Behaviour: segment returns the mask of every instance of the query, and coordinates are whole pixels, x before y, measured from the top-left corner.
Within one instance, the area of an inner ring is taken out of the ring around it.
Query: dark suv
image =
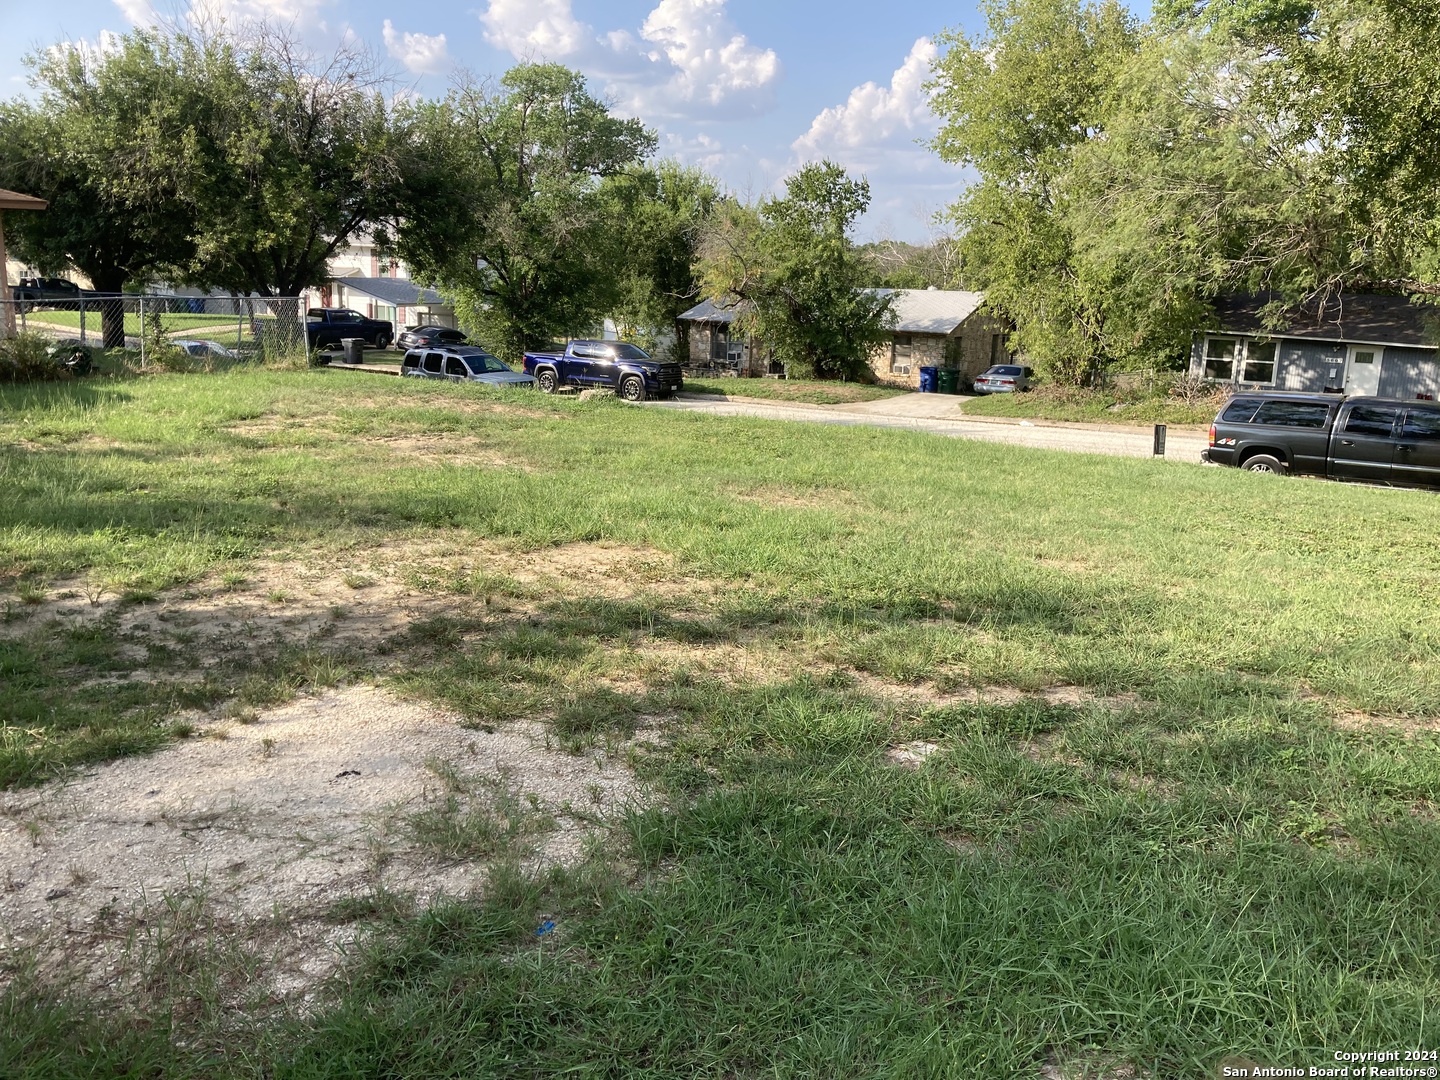
[[[1291,473],[1410,486],[1440,487],[1440,404],[1429,401],[1409,401],[1317,394],[1245,392],[1226,402],[1210,429],[1210,447],[1202,454],[1202,460],[1258,472]]]

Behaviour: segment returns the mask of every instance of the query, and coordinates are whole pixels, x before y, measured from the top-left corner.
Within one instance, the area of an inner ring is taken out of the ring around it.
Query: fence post
[[[237,324],[237,336],[235,350],[238,356],[243,340],[243,333],[244,311],[243,307],[238,299],[233,300],[236,306]]]
[[[1153,456],[1165,457],[1166,432],[1166,424],[1156,424],[1154,427],[1154,439]]]
[[[142,370],[146,365],[145,305],[143,294],[138,301],[138,325],[140,344],[140,357]],[[122,329],[123,327],[123,300],[122,303]]]
[[[86,321],[85,299],[82,291],[79,296],[79,305],[80,341],[82,346],[87,345]]]

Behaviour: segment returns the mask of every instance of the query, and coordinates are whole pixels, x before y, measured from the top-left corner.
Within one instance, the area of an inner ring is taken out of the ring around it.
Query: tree
[[[394,231],[394,247],[420,278],[436,282],[454,297],[465,322],[496,350],[511,356],[561,334],[589,332],[619,301],[625,232],[602,182],[638,165],[656,146],[655,136],[638,121],[617,119],[587,89],[583,76],[556,64],[523,64],[506,73],[497,85],[463,83],[441,103],[419,103],[403,119],[413,132],[402,169],[406,177]]]
[[[893,321],[889,296],[865,288],[871,270],[849,237],[855,221],[869,205],[869,182],[851,179],[840,166],[827,161],[806,166],[787,180],[784,198],[766,198],[754,209],[732,201],[718,213],[702,247],[701,274],[708,294],[742,304],[741,327],[765,341],[792,374],[822,378],[854,378],[861,373],[873,348],[884,340]]]
[[[889,239],[871,242],[860,246],[858,250],[871,267],[871,277],[868,283],[874,286],[901,289],[961,289],[963,280],[959,246],[955,236],[939,235],[923,245]]]
[[[1133,19],[1116,0],[992,0],[987,5],[987,33],[972,40],[957,31],[943,36],[948,49],[936,63],[932,102],[943,123],[933,145],[944,160],[973,166],[980,178],[949,212],[960,231],[961,258],[976,286],[986,291],[989,303],[1015,323],[1014,344],[1061,382],[1086,383],[1107,366],[1117,346],[1108,300],[1113,281],[1077,260],[1074,235],[1067,220],[1069,175],[1077,148],[1104,135],[1110,111],[1109,88],[1139,47],[1139,34]],[[1125,341],[1130,351],[1145,343]]]
[[[98,291],[119,293],[128,282],[143,281],[162,268],[183,264],[193,257],[194,206],[185,187],[199,157],[171,41],[143,30],[123,38],[115,51],[60,46],[29,58],[40,96],[33,104],[22,99],[0,104],[0,185],[32,192],[50,202],[47,212],[13,217],[10,222],[16,256],[50,271],[72,266],[86,275]],[[123,347],[125,336],[121,305],[105,303],[101,309],[105,347]]]

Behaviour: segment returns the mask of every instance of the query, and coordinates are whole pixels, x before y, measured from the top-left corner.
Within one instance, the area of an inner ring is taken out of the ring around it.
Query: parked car
[[[524,371],[533,376],[542,392],[552,393],[563,387],[610,387],[624,400],[640,401],[650,396],[668,398],[683,387],[683,376],[680,365],[653,360],[642,348],[623,342],[583,340],[571,342],[562,352],[527,352],[523,354]]]
[[[1209,448],[1201,454],[1204,461],[1264,473],[1288,473],[1420,487],[1440,487],[1440,403],[1320,394],[1248,392],[1234,395],[1220,411],[1210,429]]]
[[[308,309],[306,317],[306,334],[308,347],[313,350],[338,345],[344,338],[359,338],[376,348],[385,349],[394,341],[393,324],[388,321],[369,319],[350,309],[330,308]]]
[[[458,382],[478,382],[493,385],[516,385],[535,386],[535,379],[529,375],[517,372],[502,361],[481,349],[471,346],[440,346],[433,348],[408,350],[402,361],[401,377],[440,379]]]
[[[83,288],[66,278],[22,277],[11,290],[12,298],[20,306],[20,310],[30,310],[38,306],[79,301],[83,299],[113,297],[119,294],[103,293]]]
[[[431,325],[408,327],[402,331],[397,339],[397,346],[404,349],[440,344],[447,345],[463,345],[468,343],[467,335],[457,329]]]
[[[170,343],[194,357],[203,358],[207,357],[231,360],[235,360],[239,358],[234,352],[214,341],[187,339],[175,339]]]
[[[1003,393],[1022,391],[1028,391],[1031,387],[1030,381],[1033,376],[1033,368],[1019,365],[993,365],[974,380],[973,385],[975,394]]]

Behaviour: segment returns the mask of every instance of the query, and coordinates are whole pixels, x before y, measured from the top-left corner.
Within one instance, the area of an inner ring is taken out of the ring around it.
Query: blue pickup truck
[[[680,365],[653,360],[644,350],[624,342],[579,340],[569,343],[563,352],[527,352],[523,354],[523,371],[533,377],[542,392],[553,393],[564,387],[586,388],[595,387],[611,387],[624,400],[640,402],[648,397],[667,398],[684,387]]]
[[[350,309],[332,308],[316,308],[307,310],[305,328],[308,348],[316,350],[331,346],[338,346],[346,338],[358,338],[379,349],[387,349],[394,339],[392,323],[388,321],[369,319]]]

